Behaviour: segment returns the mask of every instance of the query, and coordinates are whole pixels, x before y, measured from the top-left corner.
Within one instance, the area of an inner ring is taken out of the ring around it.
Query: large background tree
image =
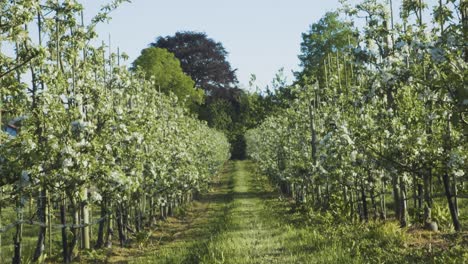
[[[203,101],[203,92],[194,86],[194,81],[182,71],[179,60],[176,59],[173,54],[164,49],[151,47],[141,51],[141,55],[134,61],[133,66],[134,69],[139,68],[144,71],[146,79],[154,78],[154,82],[155,88],[165,94],[174,93],[182,103],[194,112]]]
[[[180,60],[183,71],[190,76],[195,83],[195,86],[202,88],[206,91],[210,91],[222,88],[232,88],[238,82],[235,74],[235,70],[232,70],[230,63],[226,59],[228,53],[220,42],[217,42],[207,36],[205,33],[189,31],[177,32],[174,36],[158,37],[155,43],[150,46],[166,49],[171,52]]]
[[[232,146],[231,152],[234,159],[243,159],[245,155],[245,146],[243,135],[248,126],[247,118],[250,107],[247,93],[237,87],[237,80],[235,72],[226,58],[228,54],[222,44],[208,37],[205,33],[189,31],[177,32],[174,36],[158,37],[155,43],[150,44],[151,46],[164,49],[174,54],[179,61],[183,71],[192,78],[195,87],[205,90],[205,102],[199,109],[198,114],[200,119],[208,122],[209,126],[224,132],[227,136]]]
[[[301,53],[299,56],[301,66],[303,67],[303,70],[297,74],[298,80],[304,82],[306,78],[314,78],[318,80],[321,87],[324,82],[325,75],[324,66],[329,59],[328,55],[343,52],[352,45],[356,46],[356,32],[352,25],[341,20],[337,12],[327,12],[317,23],[311,24],[309,31],[302,34]]]

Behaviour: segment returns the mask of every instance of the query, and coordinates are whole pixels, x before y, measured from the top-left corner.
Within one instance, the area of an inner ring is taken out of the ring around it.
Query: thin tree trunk
[[[422,220],[422,216],[421,213],[423,209],[423,184],[419,183],[418,182],[417,188],[418,186],[417,197],[417,209],[416,220],[417,218],[419,222],[420,221]],[[426,175],[425,177],[427,177]]]
[[[354,222],[355,212],[354,199],[353,195],[353,191],[351,189],[350,194],[350,218],[351,222]]]
[[[140,219],[140,229],[142,230],[144,226],[144,220],[147,219],[147,213],[146,215],[147,207],[147,196],[145,190],[144,193],[142,195],[142,199],[141,206],[139,206],[140,210],[139,221]]]
[[[394,207],[395,215],[396,219],[401,219],[401,213],[400,206],[401,208],[400,195],[400,189],[398,181],[398,176],[394,173],[392,173],[392,181],[393,193]]]
[[[39,233],[36,246],[35,252],[33,257],[33,261],[36,262],[42,255],[45,250],[46,231],[47,229],[48,219],[47,214],[48,216],[47,207],[47,193],[46,188],[42,187],[39,193],[39,196],[37,200],[37,213],[39,222],[43,223],[44,225],[39,227]]]
[[[62,194],[61,201],[62,199],[60,206],[60,217],[62,228],[62,244],[63,262],[66,263],[70,263],[71,260],[69,259],[68,248],[68,242],[66,226],[66,201],[64,196]]]
[[[47,216],[48,222],[47,220],[49,232],[48,233],[48,248],[49,256],[53,255],[52,254],[52,231],[51,233],[52,227],[52,220],[53,210],[52,212],[53,207],[51,201],[51,195],[48,195],[47,200]]]
[[[462,231],[461,230],[461,226],[458,217],[454,202],[453,203],[451,192],[450,194],[450,189],[449,176],[447,171],[446,171],[443,176],[443,179],[444,187],[448,203],[450,212],[452,219],[452,221],[454,225],[454,229],[458,232]]]
[[[405,183],[403,177],[399,177],[400,179],[400,226],[402,227],[406,227],[407,225],[407,211],[406,188]]]
[[[377,205],[374,193],[375,190],[373,186],[370,190],[370,194],[371,200],[373,211],[373,220],[376,221],[378,217],[378,214]]]
[[[156,206],[154,201],[154,197],[152,196],[151,195],[150,202],[150,213],[148,225],[149,226],[151,227],[152,226],[155,224],[156,224],[156,214],[157,214],[156,210]],[[187,195],[187,199],[189,199],[188,197]]]
[[[168,216],[172,217],[173,215],[173,203],[172,199],[169,199],[168,202]]]
[[[349,201],[347,187],[344,183],[344,181],[342,181],[343,183],[343,190],[342,188],[343,196],[343,201],[345,212],[347,212],[349,208]]]
[[[450,179],[449,174],[449,170],[448,166],[446,166],[445,171],[442,178],[443,178],[443,182],[445,191],[453,224],[456,231],[459,232],[461,231],[461,225],[458,218],[458,214],[456,206],[453,200],[453,196],[451,193]],[[445,146],[445,151],[447,158],[449,157],[451,150],[451,127],[450,123],[451,121],[451,116],[452,115],[448,114],[447,119],[447,131]],[[445,163],[448,164],[448,162]]]
[[[463,34],[464,38],[464,43],[467,43],[468,39],[468,2],[465,0],[460,0],[459,9],[460,9],[462,29]],[[465,45],[464,50],[464,59],[467,64],[468,62],[468,45]]]
[[[457,216],[459,216],[458,197],[457,180],[455,175],[452,175],[452,180],[453,184],[452,185],[452,189],[454,204],[455,209]]]
[[[22,236],[23,224],[21,223],[20,222],[17,226],[14,241],[14,256],[12,262],[14,264],[20,264],[21,262],[22,254],[21,256],[22,250],[21,244],[22,242]]]
[[[79,230],[78,226],[79,226],[80,219],[79,214],[79,210],[77,207],[76,200],[75,202],[71,196],[70,201],[71,199],[71,204],[73,219],[73,226],[71,227],[72,239],[70,244],[68,253],[70,261],[73,260],[73,256],[75,248],[78,242]]]
[[[432,176],[432,172],[431,168],[428,168],[427,174],[424,175],[424,222],[427,223],[431,221],[432,219],[432,206],[433,202],[432,201],[431,180]]]
[[[81,212],[83,225],[84,225],[82,229],[82,245],[84,249],[90,249],[90,240],[89,213],[88,198],[87,200],[88,195],[87,188],[84,188],[83,191],[81,207]]]
[[[362,212],[363,218],[365,222],[368,222],[369,219],[368,214],[367,195],[366,197],[365,187],[363,183],[361,185],[361,194],[362,208]]]
[[[18,222],[16,226],[16,230],[13,241],[14,249],[14,255],[12,261],[13,264],[17,264],[21,263],[22,259],[22,253],[23,219],[23,215],[24,201],[25,197],[23,195],[23,191],[22,189],[24,184],[23,181],[23,176],[21,173],[19,180],[18,192],[17,203],[17,218]]]
[[[138,205],[134,207],[134,214],[135,228],[136,232],[140,232],[140,210]]]
[[[120,246],[123,247],[124,247],[126,240],[124,230],[123,211],[122,205],[120,204],[118,205],[117,206],[117,225],[118,229]]]
[[[109,214],[108,221],[106,239],[106,246],[107,248],[111,248],[112,246],[112,242],[114,230],[113,229],[114,222],[114,218],[112,214]],[[111,204],[106,198],[107,207],[108,205],[108,211],[106,212],[110,212],[112,208],[111,209]]]
[[[380,201],[381,212],[380,216],[381,220],[383,220],[385,221],[387,217],[386,212],[386,204],[385,193],[386,187],[385,180],[382,180],[381,188]]]
[[[102,202],[101,200],[101,205],[100,216],[102,219],[100,223],[99,223],[97,240],[96,243],[96,248],[102,248],[104,245],[104,232],[106,221],[107,220],[103,218],[107,215],[106,202],[106,198],[103,198]]]

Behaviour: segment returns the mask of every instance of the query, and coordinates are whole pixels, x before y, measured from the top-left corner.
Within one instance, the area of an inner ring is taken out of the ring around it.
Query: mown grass
[[[361,263],[357,257],[353,259],[350,252],[345,250],[337,250],[338,243],[323,233],[307,226],[300,226],[301,220],[297,218],[301,213],[291,214],[291,203],[279,200],[276,192],[268,183],[266,179],[257,175],[252,175],[255,166],[248,162],[236,163],[238,169],[235,176],[235,183],[233,205],[228,217],[227,228],[208,244],[210,254],[203,256],[201,263]]]
[[[378,221],[366,223],[349,223],[334,218],[329,214],[314,211],[308,208],[297,207],[289,201],[276,199],[266,199],[267,213],[282,221],[278,224],[288,226],[288,232],[283,235],[290,241],[287,247],[296,257],[294,261],[289,263],[468,263],[468,233],[464,232],[457,234],[451,231],[443,232],[431,232],[422,230],[418,227],[400,228],[398,222],[392,221],[382,222]],[[260,176],[263,186],[267,185],[265,177]],[[304,251],[313,252],[313,254],[304,253]]]
[[[258,174],[254,164],[247,161],[229,162],[224,171],[212,187],[212,191],[206,194],[186,208],[181,208],[178,216],[159,223],[156,229],[148,230],[133,240],[128,247],[81,252],[80,258],[75,262],[84,263],[233,263],[239,264],[256,263],[466,263],[468,259],[468,232],[457,233],[449,231],[437,232],[424,231],[416,227],[401,229],[397,222],[350,223],[343,219],[339,220],[329,214],[316,212],[306,207],[297,207],[289,200],[281,197],[265,176]],[[26,237],[35,237],[33,230],[25,230]],[[460,208],[466,209],[465,202]]]
[[[228,163],[216,183],[208,194],[202,195],[200,199],[190,208],[188,216],[188,224],[181,225],[179,231],[174,231],[175,226],[168,223],[162,224],[161,229],[172,234],[167,243],[163,243],[145,248],[142,253],[130,259],[127,259],[128,263],[203,263],[203,257],[210,253],[207,245],[217,236],[227,228],[227,217],[232,206],[233,192],[234,185],[233,180],[234,172],[236,168],[234,163]],[[109,262],[114,262],[111,258]]]
[[[265,177],[254,173],[255,165],[249,162],[230,163],[229,173],[233,173],[232,191],[228,194],[230,203],[224,207],[222,211],[212,215],[219,218],[212,218],[199,232],[205,234],[191,241],[177,241],[174,247],[169,244],[154,252],[136,260],[131,263],[234,263],[238,264],[251,263],[465,263],[468,258],[468,238],[466,234],[434,233],[413,229],[401,229],[396,222],[347,223],[337,221],[330,215],[315,212],[308,209],[295,207],[291,201],[279,198],[277,191],[270,185]]]

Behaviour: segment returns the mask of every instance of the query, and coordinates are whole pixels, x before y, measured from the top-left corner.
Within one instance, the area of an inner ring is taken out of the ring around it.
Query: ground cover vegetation
[[[169,223],[169,229],[173,228],[171,239],[167,240],[158,233],[148,240],[149,250],[132,249],[134,258],[130,263],[234,263],[238,264],[255,263],[439,263],[462,263],[466,258],[466,250],[457,236],[427,231],[413,231],[409,233],[395,221],[357,222],[337,222],[332,214],[320,214],[294,202],[293,200],[278,196],[278,190],[266,175],[262,174],[257,165],[250,161],[230,161],[211,192],[204,196],[185,216],[181,216],[174,222]],[[181,228],[177,221],[184,222],[186,226]],[[108,258],[110,263],[119,258]]]

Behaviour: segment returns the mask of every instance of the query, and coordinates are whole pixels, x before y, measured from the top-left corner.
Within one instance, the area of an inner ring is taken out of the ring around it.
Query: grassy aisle
[[[139,251],[123,255],[111,262],[127,263],[130,258],[130,263],[214,263],[251,264],[270,263],[410,263],[463,263],[468,257],[465,236],[448,239],[439,234],[421,233],[409,235],[395,223],[348,224],[344,222],[339,223],[324,215],[298,210],[288,199],[279,199],[278,193],[268,182],[266,177],[256,174],[255,165],[248,161],[238,161],[229,163],[213,191],[203,197],[190,211],[185,223],[174,225],[170,223],[160,229],[170,233],[161,243],[153,238]]]
[[[235,162],[234,187],[231,208],[226,218],[226,228],[211,240],[207,246],[206,255],[200,258],[200,263],[230,263],[235,264],[258,263],[353,263],[349,255],[335,252],[336,247],[323,244],[318,244],[324,240],[317,232],[310,229],[306,226],[300,227],[295,223],[295,218],[301,214],[291,214],[289,201],[280,200],[277,191],[272,188],[265,177],[255,174],[255,165],[248,161]]]
[[[280,238],[283,231],[275,218],[268,214],[266,210],[265,203],[267,199],[272,197],[272,193],[266,191],[260,183],[256,181],[252,174],[252,164],[249,162],[236,162],[236,170],[234,176],[234,182],[233,199],[227,219],[225,230],[209,243],[208,248],[209,254],[202,258],[203,263],[284,263],[288,258],[284,258],[284,245]]]
[[[119,263],[179,263],[200,263],[200,256],[206,255],[206,249],[203,245],[208,244],[211,239],[224,229],[227,214],[228,214],[232,199],[233,177],[235,170],[234,163],[229,162],[225,167],[218,179],[215,179],[210,192],[201,196],[198,200],[191,205],[186,216],[169,219],[167,223],[162,224],[161,228],[162,235],[154,234],[149,242],[145,244],[139,254],[129,254],[121,259],[126,261],[113,261]],[[164,236],[163,240],[158,236]]]
[[[336,259],[336,254],[329,254],[328,248],[319,253],[311,248],[318,234],[307,229],[297,228],[289,222],[293,220],[293,215],[289,214],[288,202],[278,200],[278,193],[268,184],[267,179],[254,174],[254,165],[248,161],[236,161],[229,164],[224,176],[224,184],[231,183],[229,188],[224,188],[215,194],[211,193],[201,201],[210,203],[208,215],[200,219],[196,219],[191,227],[200,228],[196,231],[188,230],[187,235],[170,243],[163,245],[155,251],[136,259],[131,263],[234,263],[238,264],[249,263],[319,263],[344,260],[349,264],[349,258],[345,257]]]
[[[273,217],[266,202],[270,199],[275,199],[275,193],[273,189],[267,190],[268,185],[253,176],[253,163],[246,161],[237,161],[229,164],[216,191],[203,197],[200,203],[207,203],[207,210],[205,215],[194,220],[190,227],[187,227],[186,234],[169,243],[162,245],[154,251],[135,259],[130,263],[293,263],[296,258],[286,254],[285,245],[294,240],[285,240],[284,235],[288,233],[285,227]]]

